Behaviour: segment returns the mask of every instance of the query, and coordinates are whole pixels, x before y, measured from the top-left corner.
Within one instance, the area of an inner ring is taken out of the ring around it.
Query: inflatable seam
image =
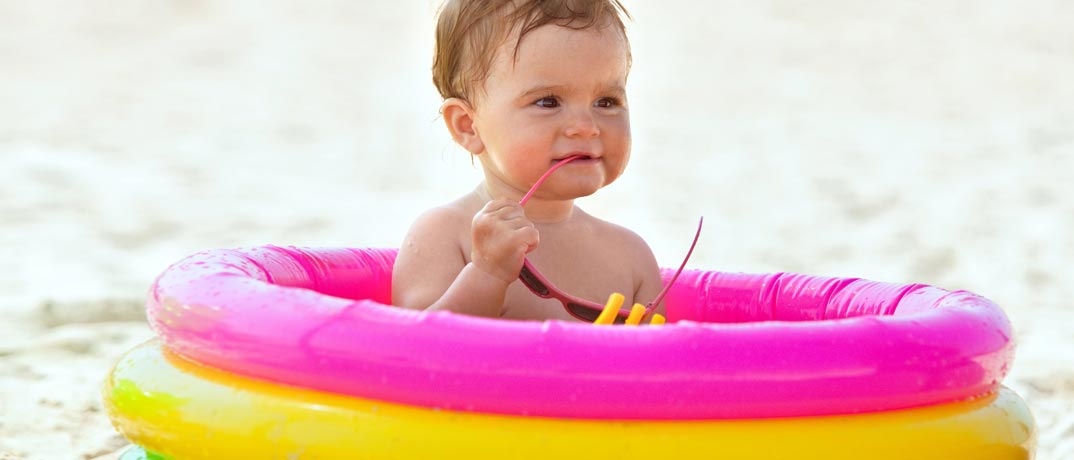
[[[891,304],[889,312],[881,312],[882,315],[894,316],[894,315],[903,299],[904,298],[911,293],[916,291],[919,289],[930,287],[931,286],[924,284],[917,283],[913,284],[905,285],[903,290],[894,298]],[[935,304],[931,307],[935,309]]]
[[[779,272],[773,276],[770,283],[765,286],[761,294],[766,302],[769,313],[769,320],[776,320],[776,304],[778,300],[778,294],[782,289],[781,283],[786,273],[784,272]]]
[[[287,247],[282,247],[268,244],[267,248],[287,257],[294,263],[299,266],[306,275],[306,279],[309,283],[308,288],[317,292],[321,292],[321,279],[317,275],[319,271],[309,263],[312,258],[298,248],[293,246]]]
[[[260,270],[265,277],[268,284],[275,284],[272,274],[263,264],[241,251],[237,250],[227,250],[226,252],[236,255],[252,264]],[[235,266],[235,268],[239,268],[242,272],[241,267]]]
[[[828,320],[827,313],[831,306],[831,300],[853,283],[860,280],[862,278],[841,278],[839,282],[831,290],[826,297],[824,303],[824,308],[822,309],[820,319],[823,320]]]

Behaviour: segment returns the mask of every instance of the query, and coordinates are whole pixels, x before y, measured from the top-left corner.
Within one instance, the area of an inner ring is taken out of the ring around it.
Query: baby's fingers
[[[520,243],[520,247],[523,251],[523,254],[529,253],[537,247],[540,239],[539,232],[532,224],[527,222],[528,225],[520,227],[514,230],[515,239]]]
[[[513,201],[500,199],[501,200],[493,200],[486,203],[480,212],[480,213],[497,215],[504,216],[502,215],[524,214],[523,208],[518,203]]]

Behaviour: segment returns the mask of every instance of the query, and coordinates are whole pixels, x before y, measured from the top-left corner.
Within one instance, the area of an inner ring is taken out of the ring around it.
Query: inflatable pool
[[[320,249],[267,247],[201,252],[179,262],[160,275],[149,294],[148,317],[160,339],[133,350],[117,364],[104,386],[105,406],[121,434],[162,458],[416,458],[420,457],[541,458],[551,455],[593,458],[907,458],[1030,458],[1035,447],[1035,425],[1023,401],[1000,385],[1014,353],[1009,320],[995,304],[975,294],[932,287],[782,273],[760,275],[685,270],[666,298],[667,325],[612,328],[558,321],[518,322],[388,307],[395,249]]]

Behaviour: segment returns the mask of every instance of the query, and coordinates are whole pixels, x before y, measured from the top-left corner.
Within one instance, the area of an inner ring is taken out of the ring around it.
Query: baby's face
[[[480,156],[488,185],[524,191],[556,161],[574,154],[585,154],[589,159],[573,161],[551,177],[537,194],[553,199],[570,199],[591,194],[614,180],[622,173],[629,158],[631,145],[629,119],[625,90],[629,70],[627,42],[620,32],[610,27],[575,30],[555,25],[545,25],[527,34],[519,45],[517,61],[512,61],[515,39],[509,40],[497,53],[482,93],[477,96],[474,120],[476,130],[486,150]]]

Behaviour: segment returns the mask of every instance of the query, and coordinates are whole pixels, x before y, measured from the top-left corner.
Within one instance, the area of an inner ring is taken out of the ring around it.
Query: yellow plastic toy
[[[596,325],[612,325],[620,308],[625,301],[625,297],[619,293],[612,293],[609,298],[597,319],[592,323]],[[643,305],[636,303],[632,306],[631,312],[625,321],[625,325],[635,326],[640,324],[646,309]],[[652,318],[650,324],[657,325],[663,324],[667,321],[662,315],[654,313]]]

